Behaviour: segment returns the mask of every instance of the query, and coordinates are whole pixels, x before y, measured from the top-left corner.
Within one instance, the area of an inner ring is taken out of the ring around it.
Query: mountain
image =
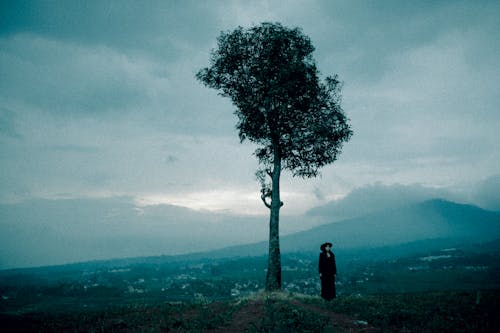
[[[435,198],[442,198],[449,201],[456,202],[468,203],[490,211],[495,211],[500,213],[500,173],[489,177],[476,184],[471,185],[468,192],[457,191],[453,191],[449,189],[427,187],[417,184],[409,185],[395,184],[389,185],[378,183],[370,184],[354,189],[341,199],[331,201],[319,206],[311,208],[306,214],[308,218],[312,218],[318,219],[323,222],[333,222],[360,217],[377,212],[404,207],[411,204],[415,204]]]
[[[360,217],[378,212],[395,209],[418,203],[434,198],[444,198],[448,200],[457,202],[461,200],[448,191],[442,189],[430,188],[419,185],[405,185],[395,184],[391,185],[374,184],[354,189],[350,193],[340,200],[333,200],[321,206],[315,207],[307,211],[306,215],[310,218],[319,218],[326,222],[333,222]]]
[[[336,249],[364,249],[388,247],[411,243],[413,248],[419,248],[414,244],[450,244],[464,241],[468,241],[476,243],[490,241],[500,238],[500,214],[482,209],[476,206],[456,203],[440,199],[433,199],[387,211],[379,212],[360,217],[322,225],[309,230],[287,235],[281,237],[281,252],[318,252],[320,244],[326,241],[331,241]],[[267,253],[267,241],[240,246],[234,246],[203,254],[207,257],[236,256],[258,255]],[[281,222],[286,224],[286,219]]]
[[[328,240],[332,242],[339,248],[376,247],[399,244],[428,239],[443,238],[468,239],[478,241],[492,240],[500,236],[500,214],[484,210],[475,206],[455,203],[439,199],[435,199],[393,210],[375,213],[362,217],[324,225],[302,232],[291,235],[283,239],[283,250],[307,249],[312,244],[316,244]]]
[[[133,258],[155,256],[168,260],[264,255],[268,251],[266,217],[250,217],[194,211],[180,207],[164,205],[142,207],[135,205],[126,197],[102,200],[39,200],[12,205],[0,205],[0,269],[19,267],[39,266],[115,258]],[[318,220],[308,215],[281,218],[281,252],[317,252],[321,243],[328,240],[333,242],[336,250],[384,247],[432,240],[436,244],[445,239],[452,240],[470,239],[478,242],[500,238],[500,214],[476,207],[443,200],[430,200],[404,205],[398,200],[394,208],[337,221],[338,216],[332,216],[331,223],[318,224]],[[291,225],[300,225],[304,231],[286,234]],[[323,210],[321,219],[329,218]],[[317,227],[306,230],[308,225]]]

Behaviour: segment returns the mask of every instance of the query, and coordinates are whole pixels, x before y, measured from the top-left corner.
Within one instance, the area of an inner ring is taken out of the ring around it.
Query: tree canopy
[[[263,23],[262,25],[246,29],[239,27],[233,31],[221,33],[218,39],[218,48],[212,51],[210,67],[200,70],[196,77],[209,87],[219,90],[222,96],[230,97],[237,108],[235,112],[239,119],[237,127],[241,142],[247,139],[262,146],[254,152],[261,164],[267,169],[272,165],[275,150],[278,149],[283,163],[283,168],[291,171],[294,176],[309,177],[317,176],[320,168],[335,161],[341,150],[342,144],[350,138],[352,132],[341,106],[341,83],[336,75],[321,81],[312,55],[314,48],[309,38],[303,35],[299,28],[289,29],[277,23]]]

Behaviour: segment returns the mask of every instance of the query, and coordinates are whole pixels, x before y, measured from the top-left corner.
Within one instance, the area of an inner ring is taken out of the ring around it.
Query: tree
[[[235,113],[238,118],[237,126],[241,143],[247,139],[259,145],[255,152],[260,166],[256,175],[261,184],[261,198],[265,206],[270,209],[268,269],[266,279],[266,290],[271,291],[281,289],[281,261],[279,241],[279,213],[283,203],[280,198],[280,178],[282,170],[288,170],[295,176],[306,178],[317,177],[320,168],[335,161],[341,152],[342,144],[350,139],[352,131],[341,106],[341,84],[337,76],[327,77],[321,81],[312,55],[314,48],[309,38],[303,34],[299,28],[290,29],[278,23],[264,23],[247,29],[239,27],[233,31],[222,32],[218,38],[218,47],[212,50],[209,67],[201,69],[195,76],[207,86],[219,90],[222,96],[230,98],[236,107]]]

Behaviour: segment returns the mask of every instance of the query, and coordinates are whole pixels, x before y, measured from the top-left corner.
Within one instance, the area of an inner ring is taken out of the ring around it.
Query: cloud
[[[500,212],[500,174],[496,174],[483,180],[477,184],[473,190],[472,195],[472,200],[480,206],[486,209],[495,211]]]
[[[404,45],[398,50],[390,43],[382,43],[393,50],[377,60],[385,62],[377,76],[368,81],[357,81],[356,72],[352,73],[355,81],[346,83],[344,94],[345,107],[352,121],[354,132],[353,140],[345,146],[343,158],[366,164],[366,169],[380,181],[391,182],[393,178],[404,183],[416,182],[448,186],[457,182],[478,181],[485,174],[495,173],[495,167],[491,160],[499,161],[498,144],[494,138],[500,123],[497,110],[500,100],[495,90],[497,85],[494,78],[499,75],[498,66],[489,67],[491,72],[485,73],[485,66],[476,60],[485,58],[491,64],[491,51],[498,51],[498,44],[485,37],[481,30],[494,31],[487,19],[484,25],[478,22],[468,30],[457,27],[445,30],[442,26],[436,35],[413,44]]]
[[[433,188],[427,187],[420,185],[405,185],[397,184],[387,185],[376,183],[360,187],[355,189],[346,196],[340,199],[331,201],[325,205],[314,208],[308,211],[306,216],[315,217],[325,222],[332,222],[359,217],[381,211],[392,210],[431,199],[440,198],[452,200],[458,199],[457,195],[445,189]]]
[[[29,35],[18,35],[11,38],[0,40],[1,52],[0,51],[1,74],[4,79],[0,85],[2,92],[0,97],[14,107],[22,104],[51,113],[78,115],[92,115],[110,111],[125,112],[138,109],[139,105],[143,106],[158,87],[165,84],[165,80],[154,76],[154,64],[145,62],[140,59],[134,59],[105,47],[90,48]]]
[[[18,132],[16,124],[16,115],[13,111],[6,108],[0,107],[0,134],[10,138],[18,139],[22,137]]]
[[[167,164],[174,163],[178,161],[178,158],[175,156],[170,154],[168,155],[164,158],[164,162]]]
[[[32,32],[44,38],[54,39],[73,44],[85,45],[92,48],[97,46],[161,58],[177,58],[183,55],[182,49],[184,45],[209,43],[207,34],[211,33],[203,27],[215,25],[217,18],[214,14],[214,6],[196,1],[185,1],[181,3],[168,1],[150,1],[146,4],[134,2],[110,1],[104,2],[91,0],[82,2],[60,2],[20,1],[4,3],[0,12],[0,34],[6,36],[22,34],[26,32]]]
[[[0,75],[5,79],[0,82],[1,121],[5,144],[0,147],[2,168],[0,196],[1,200],[15,200],[32,196],[48,198],[64,195],[68,197],[118,195],[125,194],[140,196],[146,193],[155,194],[159,193],[184,195],[186,191],[204,191],[207,187],[226,183],[231,179],[241,183],[241,173],[225,169],[246,170],[245,161],[252,158],[248,149],[240,150],[229,103],[196,82],[194,75],[196,68],[191,62],[197,56],[177,62],[167,58],[163,63],[147,57],[133,56],[105,46],[82,44],[30,34],[17,34],[0,39]],[[247,177],[252,180],[252,170]],[[238,163],[228,164],[229,160]]]
[[[46,198],[59,198],[64,193],[63,197],[76,198],[81,197],[127,195],[135,197],[161,196],[171,198],[172,202],[185,201],[186,197],[195,195],[200,201],[195,205],[219,210],[224,203],[224,196],[215,197],[218,203],[213,207],[208,204],[214,197],[207,194],[212,190],[245,193],[248,183],[255,187],[255,198],[258,198],[258,188],[253,178],[257,163],[252,155],[253,145],[240,145],[237,136],[227,138],[202,135],[180,134],[165,132],[128,117],[121,117],[111,122],[96,118],[77,118],[62,120],[35,112],[22,116],[24,120],[20,129],[24,139],[14,141],[0,147],[0,161],[2,165],[0,197],[4,200],[18,200],[32,196]],[[235,209],[228,201],[226,209]],[[207,193],[205,200],[197,193]]]

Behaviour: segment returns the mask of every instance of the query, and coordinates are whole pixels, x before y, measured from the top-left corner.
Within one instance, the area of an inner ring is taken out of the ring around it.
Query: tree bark
[[[280,185],[281,163],[281,157],[278,149],[275,149],[274,156],[274,165],[272,175],[272,183],[271,204],[270,213],[269,236],[269,249],[268,266],[266,280],[266,291],[281,290],[281,261],[279,235],[279,215],[280,209],[283,204],[280,199]]]

